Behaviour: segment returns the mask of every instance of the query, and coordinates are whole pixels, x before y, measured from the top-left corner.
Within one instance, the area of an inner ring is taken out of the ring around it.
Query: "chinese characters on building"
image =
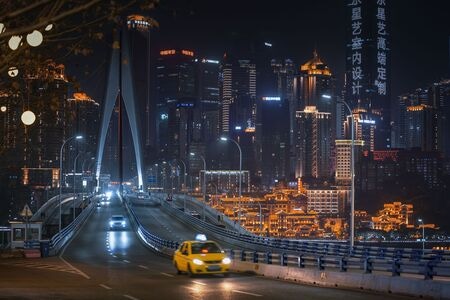
[[[361,4],[361,0],[353,0],[348,4],[351,6],[352,34],[351,47],[352,75],[352,95],[360,95],[360,91],[362,87],[363,74],[362,65],[362,48],[363,44],[362,33],[362,23]]]
[[[388,49],[387,48],[386,38],[387,34],[386,29],[386,18],[385,9],[386,7],[385,0],[377,0],[377,9],[376,11],[377,27],[377,76],[375,82],[376,89],[379,95],[386,95],[386,70],[387,56],[386,54]]]

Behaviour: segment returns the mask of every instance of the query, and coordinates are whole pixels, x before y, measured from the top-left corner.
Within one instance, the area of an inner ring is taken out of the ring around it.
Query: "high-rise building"
[[[240,128],[244,130],[248,128],[254,128],[256,120],[256,65],[247,59],[234,59],[225,54],[220,67],[220,79],[219,83],[220,89],[220,96],[222,104],[221,117],[221,133],[228,135],[233,134],[234,128]]]
[[[267,96],[257,100],[257,112],[256,135],[258,144],[260,147],[259,168],[261,171],[262,179],[261,184],[266,188],[274,187],[278,181],[289,179],[289,119],[286,117],[289,113],[289,103],[286,98],[284,99],[278,96],[274,97]]]
[[[375,149],[375,136],[376,122],[374,119],[372,114],[368,113],[363,109],[357,109],[353,111],[354,127],[354,136],[355,140],[360,140],[364,142],[363,149],[364,152],[371,151],[372,153]],[[345,132],[345,137],[350,139],[351,135],[351,118],[352,117],[348,116],[344,124]]]
[[[352,140],[335,140],[336,148],[335,146],[336,152],[336,156],[335,179],[337,184],[341,185],[345,185],[349,186],[351,183],[351,150]],[[364,145],[364,142],[360,140],[355,140],[354,143],[355,160],[355,164],[357,163],[358,159],[361,155],[362,146]]]
[[[315,106],[306,106],[303,111],[297,111],[296,115],[297,121],[297,137],[295,145],[296,165],[296,178],[300,177],[305,178],[329,179],[333,172],[331,168],[332,162],[332,143],[334,143],[332,129],[332,120],[331,113],[325,112],[319,112]]]
[[[294,81],[296,70],[294,63],[291,59],[285,59],[284,62],[279,59],[271,59],[271,66],[273,71],[276,76],[276,95],[282,99],[282,101],[288,101],[289,107],[289,120],[290,144],[293,144],[294,140],[295,117],[295,113],[298,109],[294,95]]]
[[[199,112],[201,115],[201,120],[196,120],[195,128],[200,131],[199,134],[203,143],[208,144],[216,141],[219,137],[219,130],[220,104],[219,79],[219,70],[220,62],[217,60],[206,58],[196,60],[197,72],[197,88],[199,103]]]
[[[318,132],[317,135],[308,137],[311,141],[323,137],[330,148],[326,150],[329,161],[326,165],[329,174],[332,164],[332,157],[335,135],[335,118],[336,112],[335,103],[332,99],[334,94],[334,80],[331,71],[328,67],[321,59],[316,51],[313,51],[313,58],[300,66],[300,72],[294,78],[294,100],[296,108],[296,122],[293,128],[290,128],[291,132],[297,135],[291,145],[291,150],[292,158],[295,163],[291,163],[291,167],[295,168],[295,173],[296,177],[303,173],[302,176],[323,177],[327,177],[330,175],[325,175],[320,167],[314,171],[309,167],[317,168],[318,160],[311,161],[312,157],[321,157],[326,153],[311,153],[299,160],[299,146],[304,150],[309,149],[316,152],[317,148],[310,148],[310,145],[300,145],[298,134],[302,132],[304,136],[303,139],[308,136],[307,132],[313,128],[317,131],[316,125],[325,123],[314,119],[319,112],[325,119],[330,131],[330,136],[328,136],[328,128],[323,132]],[[298,126],[304,126],[303,121],[311,118],[299,118],[299,112],[304,112],[303,116],[309,116],[314,120],[311,124],[312,128],[302,128]],[[301,155],[306,155],[307,151]],[[303,169],[306,173],[301,171]]]
[[[413,148],[419,148],[425,151],[429,151],[436,150],[437,144],[436,133],[433,129],[435,128],[436,119],[435,110],[430,106],[423,104],[419,105],[411,106],[406,107],[406,131],[405,129],[406,137],[406,148],[410,149]]]
[[[2,157],[0,165],[1,176],[12,186],[8,187],[8,195],[2,195],[2,199],[10,199],[11,216],[15,217],[18,209],[22,209],[24,204],[28,203],[34,212],[45,200],[45,189],[55,188],[59,185],[60,160],[68,157],[74,145],[67,145],[63,158],[60,157],[60,149],[63,142],[68,138],[67,105],[68,82],[65,72],[65,66],[49,60],[37,69],[25,69],[22,76],[10,80],[14,83],[11,88],[0,93],[1,108],[0,115],[2,121],[0,125],[1,141],[0,149]],[[36,120],[25,127],[22,117],[22,113],[27,110],[33,112]]]
[[[410,93],[406,93],[399,96],[396,105],[396,118],[394,122],[394,130],[393,135],[396,147],[401,148],[410,149],[415,147],[420,148],[424,151],[439,151],[444,154],[449,151],[448,148],[450,135],[448,132],[449,124],[448,120],[449,116],[450,85],[447,80],[432,84],[429,88],[419,88]]]
[[[78,144],[78,150],[86,153],[90,152],[94,156],[97,150],[97,138],[99,133],[100,111],[100,105],[86,94],[80,92],[73,94],[73,98],[68,98],[68,118],[70,121],[71,132],[69,134],[74,135],[78,134],[83,136],[83,143]]]
[[[159,51],[159,56],[157,60],[156,73],[157,101],[157,119],[156,124],[157,128],[157,141],[159,153],[164,156],[173,156],[173,153],[169,153],[171,150],[170,146],[169,133],[169,111],[175,109],[179,99],[193,99],[197,96],[195,82],[195,77],[194,52],[190,50],[167,49]]]
[[[446,158],[450,160],[450,78],[433,84],[429,89],[431,90],[432,104],[437,110],[437,138],[439,145],[437,148],[437,150],[441,151]]]
[[[257,149],[255,132],[256,120],[256,66],[250,59],[237,59],[225,53],[220,66],[219,87],[221,103],[220,122],[220,133],[233,139],[240,144],[242,151],[242,160],[243,164],[242,168],[249,171],[253,182],[255,182],[254,177],[259,176],[257,166]],[[239,157],[234,148],[228,147],[227,153],[231,159],[223,159],[219,167],[222,168],[235,168],[239,162]]]
[[[390,124],[390,79],[391,75],[390,66],[389,12],[388,0],[346,0],[349,24],[347,33],[346,84],[346,100],[354,108],[364,109],[367,113],[372,115],[371,119],[376,121],[375,144],[375,149],[383,149],[391,147]]]
[[[151,96],[151,81],[150,38],[150,31],[152,27],[152,22],[148,17],[134,14],[127,17],[127,27],[128,31],[130,56],[132,66],[136,109],[141,142],[144,152],[144,162],[147,163],[154,158],[156,146],[156,101]],[[124,122],[125,126],[128,126],[128,122]]]
[[[301,65],[299,74],[295,76],[294,85],[294,96],[296,99],[297,104],[296,111],[301,110],[308,106],[315,106],[318,111],[334,114],[335,112],[333,100],[331,100],[334,93],[334,80],[331,71],[325,63],[320,58],[316,50],[315,52],[314,50],[312,59]]]

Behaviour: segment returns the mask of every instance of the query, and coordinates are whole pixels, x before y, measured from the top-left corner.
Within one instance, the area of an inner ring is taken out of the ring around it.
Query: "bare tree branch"
[[[38,1],[33,3],[26,7],[13,11],[10,12],[5,15],[0,17],[0,20],[2,20],[14,18],[29,11],[34,9],[47,3],[51,1],[52,0],[41,0],[43,1]]]

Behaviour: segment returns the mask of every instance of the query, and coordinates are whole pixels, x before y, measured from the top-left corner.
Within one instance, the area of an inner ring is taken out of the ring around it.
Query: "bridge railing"
[[[132,227],[136,232],[143,243],[148,247],[155,251],[169,256],[173,255],[174,251],[179,247],[179,243],[175,241],[167,240],[163,239],[158,236],[153,234],[144,228],[140,222],[133,209],[128,203],[128,201],[124,201],[126,209],[130,217]]]
[[[78,231],[93,211],[95,206],[94,201],[90,201],[92,202],[77,216],[73,222],[72,222],[66,227],[52,237],[49,242],[49,255],[52,256],[57,255],[64,247],[67,243]]]
[[[429,260],[450,261],[450,251],[442,250],[425,249],[424,251],[421,249],[384,247],[362,245],[354,246],[351,250],[346,241],[339,241],[335,240],[327,241],[288,239],[284,239],[258,236],[248,232],[243,234],[232,230],[224,229],[189,215],[181,211],[176,214],[189,222],[193,226],[200,229],[204,228],[221,237],[227,237],[239,242],[257,246],[264,246],[283,251],[313,253],[325,255],[346,256],[361,258],[369,257],[399,259],[414,261],[418,261],[422,259]],[[166,209],[173,206],[164,201],[164,194],[158,194],[157,197]],[[189,201],[200,202],[192,197],[184,195],[174,195],[175,198],[185,199]],[[214,210],[214,209],[208,206],[209,209]]]
[[[379,272],[393,276],[422,275],[424,279],[432,279],[436,276],[443,277],[450,277],[450,261],[443,256],[436,255],[431,252],[427,255],[419,258],[411,259],[407,251],[399,251],[394,248],[383,251],[374,247],[367,249],[363,246],[357,246],[350,255],[348,248],[341,244],[334,244],[307,242],[303,242],[296,240],[289,241],[251,235],[240,234],[203,221],[187,213],[165,201],[161,201],[161,208],[174,217],[189,225],[194,229],[212,235],[217,239],[236,245],[236,249],[226,249],[232,259],[255,263],[274,264],[287,267],[310,268],[321,270],[336,270],[342,272],[352,270],[366,273]],[[163,254],[172,255],[175,249],[179,246],[178,242],[163,239],[147,231],[140,223],[132,207],[126,205],[137,233],[147,246]],[[249,245],[263,246],[266,251],[252,250],[248,249]],[[381,251],[384,256],[378,256]],[[392,253],[391,257],[385,254]]]
[[[362,259],[347,257],[339,257],[307,254],[295,255],[284,253],[263,252],[227,249],[226,251],[231,259],[241,261],[264,264],[303,268],[313,268],[319,270],[330,270],[344,272],[351,270],[358,270],[368,274],[375,272],[393,276],[418,275],[422,275],[424,280],[428,280],[432,279],[436,276],[443,277],[450,277],[450,262],[438,262],[427,260],[422,260],[414,262],[410,261],[402,261],[398,259],[380,259],[369,257]]]

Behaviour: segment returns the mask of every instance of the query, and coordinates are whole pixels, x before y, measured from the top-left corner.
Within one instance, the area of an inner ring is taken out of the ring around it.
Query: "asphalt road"
[[[150,251],[142,245],[128,224],[124,231],[109,231],[108,220],[113,214],[127,214],[116,197],[108,207],[99,207],[85,224],[82,231],[77,235],[59,257],[40,259],[0,260],[0,299],[172,299],[337,299],[349,300],[356,299],[372,300],[379,299],[412,299],[407,297],[394,297],[390,295],[366,293],[356,291],[321,288],[274,280],[256,276],[241,274],[233,274],[227,279],[219,275],[191,278],[185,275],[176,275],[169,258],[163,257]],[[191,231],[155,208],[149,212],[141,212],[147,220],[147,226],[167,235],[176,234],[181,238],[187,238]],[[185,230],[179,230],[181,226]]]

